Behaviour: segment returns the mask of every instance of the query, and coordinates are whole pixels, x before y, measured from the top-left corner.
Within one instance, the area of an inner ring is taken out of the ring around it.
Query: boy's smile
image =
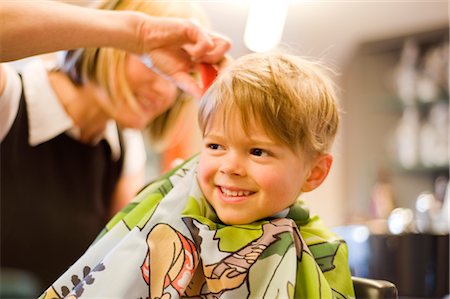
[[[205,133],[197,177],[201,189],[207,200],[214,208],[221,221],[227,224],[247,224],[273,215],[293,204],[300,193],[303,185],[310,173],[307,160],[299,151],[295,153],[287,146],[275,140],[267,134],[258,121],[250,121],[251,132],[247,135],[243,130],[239,112],[228,116],[226,122],[219,116],[212,120]]]
[[[226,196],[234,197],[241,196],[248,196],[254,193],[255,192],[245,190],[241,190],[236,188],[229,188],[221,186],[220,185],[220,190],[223,195]]]
[[[246,198],[252,195],[256,193],[255,192],[238,188],[230,187],[218,186],[218,195],[223,201],[232,203],[242,201],[248,199]]]

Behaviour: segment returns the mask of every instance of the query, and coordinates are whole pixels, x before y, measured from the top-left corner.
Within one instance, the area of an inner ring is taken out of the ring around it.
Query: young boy
[[[204,96],[200,105],[199,122],[204,138],[203,148],[199,157],[195,157],[144,189],[131,204],[116,216],[79,261],[75,264],[43,294],[42,298],[57,298],[68,295],[74,298],[92,297],[151,298],[353,298],[354,294],[348,265],[346,244],[324,226],[316,216],[312,217],[298,198],[300,194],[317,188],[327,176],[332,162],[329,151],[338,127],[338,110],[332,82],[326,77],[318,64],[288,54],[270,53],[247,55],[238,59],[222,72]]]

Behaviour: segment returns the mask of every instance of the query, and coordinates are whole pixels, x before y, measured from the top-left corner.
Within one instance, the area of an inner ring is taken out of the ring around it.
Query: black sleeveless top
[[[94,146],[81,143],[63,133],[53,139],[36,146],[30,146],[28,142],[28,120],[26,103],[23,90],[18,112],[11,129],[0,145],[1,165],[0,179],[1,225],[1,257],[0,264],[2,268],[17,268],[33,272],[41,282],[43,290],[53,282],[74,262],[82,255],[106,223],[113,191],[119,178],[123,164],[124,149],[121,142],[122,155],[119,161],[113,161],[109,144],[104,140]]]

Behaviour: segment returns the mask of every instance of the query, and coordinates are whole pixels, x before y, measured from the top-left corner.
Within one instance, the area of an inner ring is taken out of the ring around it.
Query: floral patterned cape
[[[308,211],[300,200],[290,208],[271,218],[246,225],[225,225],[220,222],[211,206],[207,203],[198,186],[195,175],[198,161],[195,157],[149,185],[139,193],[135,200],[113,218],[82,257],[48,288],[39,298],[233,298],[355,298],[347,258],[347,247],[343,240],[328,230],[316,216],[310,217]]]

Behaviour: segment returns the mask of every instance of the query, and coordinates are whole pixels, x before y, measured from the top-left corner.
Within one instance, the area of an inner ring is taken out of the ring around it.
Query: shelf
[[[448,143],[443,142],[448,138],[448,110],[449,105],[448,78],[448,52],[449,28],[447,23],[440,28],[416,33],[406,33],[400,36],[365,42],[358,47],[344,72],[344,85],[345,95],[344,99],[345,123],[346,165],[348,182],[347,188],[351,203],[358,209],[370,211],[371,191],[378,180],[377,175],[383,169],[388,170],[396,203],[400,207],[413,208],[418,195],[425,190],[434,191],[436,176],[445,175],[448,179],[449,165],[427,167],[414,161],[427,161],[427,165],[439,165],[447,161]],[[428,90],[424,88],[425,76],[432,67],[439,68],[430,86],[437,86],[437,89]],[[405,58],[405,45],[411,46],[411,41],[414,41],[412,51],[413,59],[409,60]],[[434,95],[435,100],[431,102],[421,101],[419,95]],[[438,54],[439,60],[429,53]],[[402,167],[409,164],[418,166],[410,167]],[[407,90],[409,86],[415,90]],[[417,78],[422,80],[419,85]]]
[[[387,96],[378,100],[379,104],[378,103],[379,108],[377,112],[384,112],[401,113],[405,108],[412,107],[416,107],[420,111],[428,111],[432,106],[441,104],[444,105],[449,105],[449,99],[448,95],[446,96],[442,96],[430,102],[423,102],[417,99],[413,104],[409,105],[402,103],[400,99],[396,96]]]
[[[431,173],[443,173],[447,174],[448,177],[449,174],[449,169],[450,165],[435,166],[431,166],[419,165],[409,168],[403,166],[397,163],[393,163],[393,169],[397,172],[401,173],[420,174],[428,175]]]

